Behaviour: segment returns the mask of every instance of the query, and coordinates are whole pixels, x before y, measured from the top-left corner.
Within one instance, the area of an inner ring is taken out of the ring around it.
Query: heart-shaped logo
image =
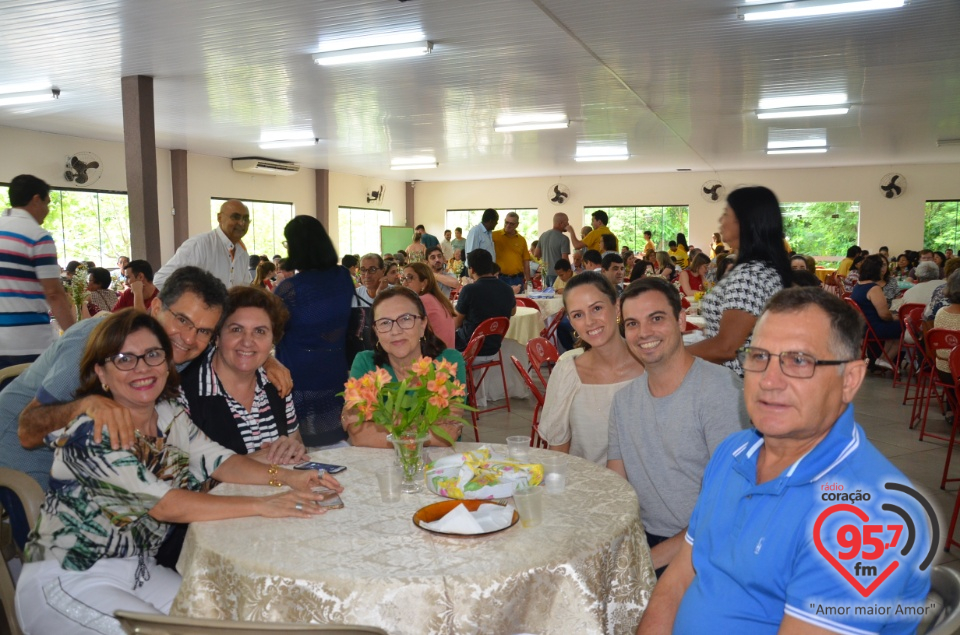
[[[868,597],[889,575],[898,568],[900,563],[894,559],[873,581],[869,586],[864,587],[823,544],[821,536],[821,528],[828,517],[835,513],[842,512],[854,513],[864,524],[870,521],[869,515],[861,509],[849,504],[836,504],[823,511],[818,517],[814,527],[814,540],[817,548],[820,553],[864,598]]]

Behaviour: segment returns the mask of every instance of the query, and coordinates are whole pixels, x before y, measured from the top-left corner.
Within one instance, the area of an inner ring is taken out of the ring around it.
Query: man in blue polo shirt
[[[744,401],[755,428],[733,434],[718,447],[706,469],[702,490],[690,520],[685,543],[656,586],[637,633],[914,633],[920,619],[929,587],[929,564],[935,549],[926,524],[932,521],[908,480],[869,441],[855,420],[851,403],[865,376],[865,364],[859,353],[865,326],[860,315],[841,300],[815,288],[791,288],[774,295],[757,322],[750,347],[739,353],[744,375]]]

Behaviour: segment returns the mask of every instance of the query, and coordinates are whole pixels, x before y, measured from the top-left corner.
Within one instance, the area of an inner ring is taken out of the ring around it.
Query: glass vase
[[[403,479],[400,490],[405,493],[415,493],[423,490],[423,447],[429,436],[402,435],[398,438],[388,434],[387,439],[393,444],[401,467],[403,471]]]

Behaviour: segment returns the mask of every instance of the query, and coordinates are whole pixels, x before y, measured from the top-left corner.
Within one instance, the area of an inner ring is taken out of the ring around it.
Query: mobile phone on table
[[[344,504],[338,493],[332,490],[325,488],[315,488],[312,490],[316,493],[323,495],[323,499],[317,502],[317,505],[323,508],[330,509],[342,509]]]
[[[307,461],[294,466],[294,469],[303,470],[323,470],[330,474],[337,474],[347,469],[346,466],[335,465],[311,461]]]

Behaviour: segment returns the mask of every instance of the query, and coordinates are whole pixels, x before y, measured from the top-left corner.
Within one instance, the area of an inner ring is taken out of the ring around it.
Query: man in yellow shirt
[[[499,278],[511,286],[524,285],[532,280],[529,263],[531,259],[525,238],[518,233],[519,217],[515,212],[510,212],[505,216],[504,229],[492,232],[492,237],[496,253],[496,262],[500,269]]]
[[[602,241],[602,237],[604,234],[616,236],[611,232],[607,226],[609,220],[607,213],[601,210],[596,210],[591,214],[593,230],[584,236],[582,240],[577,238],[575,230],[572,226],[568,224],[567,229],[574,249],[596,250],[601,253],[604,251]],[[616,251],[619,249],[619,242],[613,250]]]
[[[838,276],[846,277],[849,273],[855,258],[862,251],[860,247],[855,245],[848,248],[846,257],[840,263],[835,274]]]

